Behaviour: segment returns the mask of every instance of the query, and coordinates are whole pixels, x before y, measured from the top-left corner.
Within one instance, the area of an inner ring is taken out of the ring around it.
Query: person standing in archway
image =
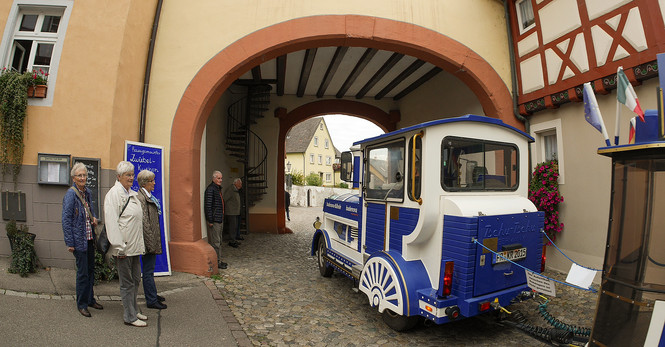
[[[289,211],[290,203],[290,194],[286,189],[285,191],[285,208],[287,220],[290,221]]]
[[[245,240],[240,234],[240,219],[241,201],[239,191],[242,187],[242,182],[240,178],[236,178],[231,186],[227,187],[224,192],[224,196],[226,196],[226,213],[229,230],[228,234],[231,240],[228,244],[232,246],[232,243],[237,240]]]
[[[225,209],[221,186],[223,178],[221,171],[214,171],[212,175],[212,181],[206,188],[204,196],[204,209],[208,230],[208,241],[215,251],[217,255],[218,264],[218,268],[223,269],[227,268],[229,265],[221,260],[221,244]]]

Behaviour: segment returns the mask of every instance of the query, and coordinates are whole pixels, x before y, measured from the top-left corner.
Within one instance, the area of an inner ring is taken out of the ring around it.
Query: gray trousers
[[[223,223],[213,223],[212,228],[208,226],[208,241],[215,251],[217,256],[217,263],[221,262],[221,245],[223,229]]]
[[[123,318],[126,323],[131,323],[137,320],[137,315],[140,311],[137,302],[137,295],[141,278],[141,271],[140,256],[130,256],[123,258],[116,258],[116,262],[119,279],[120,289],[120,294],[124,310]]]

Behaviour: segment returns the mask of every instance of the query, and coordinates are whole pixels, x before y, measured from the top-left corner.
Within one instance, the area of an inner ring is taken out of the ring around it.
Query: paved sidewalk
[[[111,346],[131,345],[136,346],[158,345],[169,346],[193,345],[202,346],[251,346],[250,342],[220,294],[212,280],[190,274],[175,272],[170,276],[156,277],[156,284],[160,294],[166,298],[167,310],[147,309],[141,288],[139,295],[139,305],[143,313],[148,316],[148,326],[144,328],[129,327],[123,324],[123,310],[119,295],[119,285],[117,280],[95,286],[95,294],[105,309],[101,310],[90,309],[93,318],[83,317],[75,307],[75,270],[51,268],[23,278],[16,274],[8,274],[9,258],[0,256],[0,327],[3,346],[70,346],[99,344]]]

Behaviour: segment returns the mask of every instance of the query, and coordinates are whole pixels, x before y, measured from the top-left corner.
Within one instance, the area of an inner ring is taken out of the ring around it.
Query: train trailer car
[[[544,216],[528,198],[528,144],[534,140],[529,135],[494,118],[467,115],[424,123],[354,143],[354,151],[342,153],[342,179],[353,183],[360,193],[333,196],[325,200],[322,220],[316,220],[311,253],[316,255],[321,275],[329,278],[335,269],[354,280],[359,290],[367,296],[371,306],[377,307],[387,325],[398,331],[409,330],[423,317],[439,324],[495,310],[528,293],[524,268],[541,272]]]

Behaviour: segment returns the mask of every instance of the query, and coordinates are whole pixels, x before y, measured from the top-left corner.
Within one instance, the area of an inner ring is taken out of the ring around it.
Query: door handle
[[[508,276],[513,275],[514,271],[512,271],[508,273],[504,272],[504,276]]]

